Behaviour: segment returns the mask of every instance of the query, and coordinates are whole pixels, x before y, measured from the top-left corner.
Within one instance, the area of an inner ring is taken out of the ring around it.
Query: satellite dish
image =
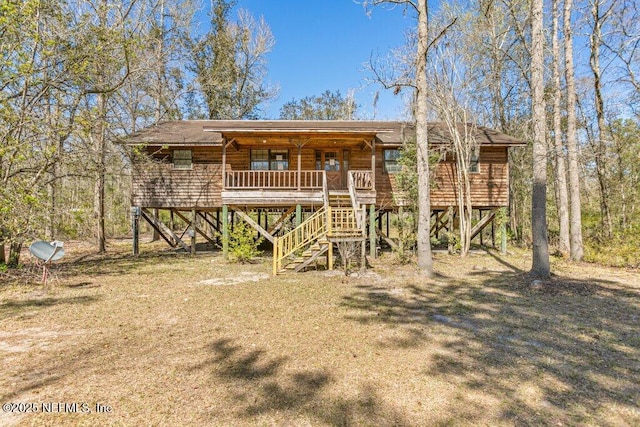
[[[63,247],[63,243],[55,241],[50,243],[45,241],[38,241],[31,244],[29,249],[32,255],[46,263],[58,261],[63,257],[65,253]]]
[[[42,280],[44,285],[46,286],[49,273],[49,266],[51,263],[62,259],[65,253],[63,247],[63,242],[56,241],[50,242],[42,241],[38,241],[30,244],[29,250],[32,255],[42,262],[43,272]]]

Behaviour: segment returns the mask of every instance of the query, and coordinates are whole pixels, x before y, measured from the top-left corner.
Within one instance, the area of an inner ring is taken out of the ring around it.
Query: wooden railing
[[[295,171],[242,170],[240,171],[227,171],[226,174],[224,184],[225,189],[322,189],[324,185],[324,178],[325,172],[313,170]]]
[[[348,177],[348,185],[349,193],[351,201],[353,207],[356,212],[356,220],[358,228],[361,228],[363,224],[363,220],[359,213],[360,207],[360,203],[358,199],[356,186],[355,185],[355,180],[354,176],[355,174],[350,171]]]
[[[273,273],[276,274],[282,269],[284,260],[291,255],[314,241],[327,234],[327,211],[325,207],[322,207],[298,226],[287,234],[274,240],[273,263]]]
[[[327,235],[330,237],[346,237],[351,236],[356,237],[365,235],[364,227],[359,226],[358,216],[361,215],[361,209],[347,208],[329,207],[328,214],[328,220]]]
[[[370,170],[350,170],[349,175],[350,183],[352,179],[354,188],[357,190],[373,190],[374,188],[372,178],[372,174]]]

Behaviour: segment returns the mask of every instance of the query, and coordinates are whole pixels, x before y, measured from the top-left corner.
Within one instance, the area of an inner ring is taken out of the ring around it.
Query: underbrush
[[[629,237],[624,238],[617,238],[601,243],[586,242],[584,260],[586,261],[608,266],[630,268],[640,268],[640,239]]]

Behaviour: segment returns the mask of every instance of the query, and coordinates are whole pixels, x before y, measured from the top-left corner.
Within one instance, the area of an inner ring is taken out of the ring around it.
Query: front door
[[[318,150],[316,153],[316,170],[325,170],[327,178],[327,185],[329,190],[345,190],[347,181],[346,176],[348,168],[349,154],[348,150]]]

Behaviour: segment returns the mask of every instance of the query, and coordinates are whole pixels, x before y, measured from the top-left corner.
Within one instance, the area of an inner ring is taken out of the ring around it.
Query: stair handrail
[[[355,213],[356,221],[357,225],[359,229],[363,229],[364,221],[360,211],[360,201],[359,203],[354,177],[354,173],[357,171],[349,171],[348,176],[348,188],[351,201]]]
[[[323,197],[324,207],[327,208],[329,207],[329,195],[326,171],[322,171],[323,191]]]
[[[273,268],[274,274],[281,270],[283,261],[289,256],[298,250],[327,234],[327,209],[323,206],[295,228],[285,235],[274,240],[274,255]]]

